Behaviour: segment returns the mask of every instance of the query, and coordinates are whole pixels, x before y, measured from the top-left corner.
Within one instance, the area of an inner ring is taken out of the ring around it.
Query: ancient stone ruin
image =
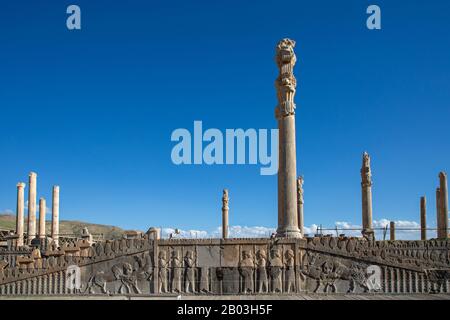
[[[51,234],[45,233],[45,199],[39,200],[39,221],[36,225],[37,173],[30,172],[28,187],[28,213],[27,229],[24,228],[25,182],[17,183],[17,216],[15,232],[2,235],[2,245],[0,249],[0,295],[52,295],[56,296],[73,295],[113,295],[140,296],[157,295],[244,295],[318,293],[383,293],[388,294],[449,293],[450,259],[450,242],[448,238],[448,201],[447,176],[443,171],[439,175],[439,187],[437,191],[437,239],[426,240],[426,198],[420,200],[421,239],[414,241],[395,240],[395,224],[390,224],[391,240],[376,240],[372,223],[372,176],[369,154],[363,153],[361,173],[362,209],[362,237],[322,235],[306,236],[303,232],[303,178],[296,175],[295,103],[296,83],[293,71],[296,60],[294,40],[282,39],[276,47],[276,61],[279,71],[276,83],[278,103],[275,112],[280,132],[278,184],[278,226],[276,234],[269,238],[230,238],[228,233],[229,191],[224,189],[222,200],[222,239],[161,239],[159,228],[151,228],[144,234],[132,231],[121,239],[94,241],[86,228],[78,239],[65,238],[59,234],[59,186],[53,187]]]

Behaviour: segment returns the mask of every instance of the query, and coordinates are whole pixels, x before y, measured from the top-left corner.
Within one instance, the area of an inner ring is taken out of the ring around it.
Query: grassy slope
[[[89,223],[80,221],[72,221],[60,220],[60,235],[69,234],[80,235],[83,228],[87,227],[90,233],[94,235],[97,234],[103,234],[105,239],[109,239],[120,238],[122,235],[124,230],[120,228],[113,226],[94,224]],[[16,220],[15,215],[5,214],[0,214],[0,229],[15,230]],[[51,222],[47,220],[46,227],[46,233],[50,235],[51,229]],[[27,220],[25,216],[25,225]]]

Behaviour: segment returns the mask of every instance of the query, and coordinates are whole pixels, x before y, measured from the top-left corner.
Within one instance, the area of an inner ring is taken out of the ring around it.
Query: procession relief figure
[[[257,269],[258,293],[267,293],[269,288],[268,284],[267,267],[266,269],[267,263],[267,258],[265,250],[260,249],[257,253],[256,258],[257,256]]]
[[[188,293],[192,292],[193,294],[195,291],[195,261],[192,250],[188,250],[186,253],[184,261],[185,261],[185,292]]]
[[[162,293],[167,293],[168,291],[168,284],[167,286],[168,278],[168,262],[166,258],[166,252],[162,250],[159,254],[159,258],[158,262],[159,270],[158,276],[159,284],[159,292]]]
[[[182,274],[183,268],[181,258],[180,260],[178,251],[173,251],[172,255],[171,264],[172,272],[172,276],[171,291],[174,293],[179,293],[181,292],[182,282]]]
[[[200,271],[200,292],[203,293],[208,293],[210,292],[209,287],[209,268],[207,267],[202,267]]]
[[[254,289],[254,283],[253,279],[254,271],[254,263],[253,258],[251,252],[246,251],[242,251],[242,259],[239,264],[239,269],[240,273],[243,278],[242,287],[242,292],[246,294],[249,293],[253,293]]]
[[[272,292],[275,293],[281,293],[282,291],[282,274],[283,264],[279,250],[275,249],[271,251],[270,269],[270,273],[272,288]]]
[[[292,249],[288,249],[285,253],[285,271],[286,287],[286,291],[287,293],[294,292],[296,291],[295,280],[295,264],[294,253]]]

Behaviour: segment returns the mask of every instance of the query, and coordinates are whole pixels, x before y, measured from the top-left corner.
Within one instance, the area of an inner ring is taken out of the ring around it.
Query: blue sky
[[[0,111],[0,212],[15,208],[16,182],[27,181],[28,171],[38,172],[38,193],[50,201],[52,184],[61,185],[61,218],[117,225],[126,228],[146,229],[150,226],[178,227],[184,229],[212,230],[220,225],[222,188],[230,188],[230,221],[231,225],[275,227],[277,219],[277,176],[260,176],[258,166],[175,166],[171,161],[171,132],[177,128],[193,128],[193,120],[202,120],[204,128],[276,128],[274,79],[278,76],[274,60],[274,47],[279,39],[289,37],[297,41],[297,142],[298,170],[305,178],[305,225],[320,224],[333,227],[336,221],[361,224],[360,168],[362,151],[368,150],[372,158],[374,219],[419,221],[419,196],[427,195],[429,224],[435,225],[435,190],[440,170],[450,171],[449,125],[450,111],[450,3],[446,1],[282,1],[153,1],[29,1],[5,1],[0,11]],[[82,31],[68,31],[65,25],[66,7],[71,4],[80,5],[82,13]],[[366,28],[366,7],[371,4],[380,5],[382,14],[382,30],[371,31]]]

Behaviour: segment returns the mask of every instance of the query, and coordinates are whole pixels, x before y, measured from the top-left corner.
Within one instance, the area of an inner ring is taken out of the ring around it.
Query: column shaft
[[[396,222],[392,221],[390,223],[390,240],[395,240],[395,223]]]
[[[303,184],[304,182],[303,177],[298,177],[297,182],[297,196],[298,206],[297,211],[298,209],[298,215],[297,220],[298,218],[298,224],[301,235],[304,236],[304,211],[303,207],[304,203],[303,188]]]
[[[29,177],[28,210],[28,227],[27,229],[28,243],[32,243],[30,241],[36,237],[36,210],[37,180],[37,174],[33,172],[30,172]]]
[[[278,121],[279,133],[279,157],[278,180],[278,222],[277,237],[302,237],[298,223],[297,192],[296,159],[296,139],[295,116],[295,106],[294,99],[296,91],[296,80],[293,73],[293,69],[296,62],[296,57],[294,51],[295,41],[288,39],[283,39],[278,44],[276,50],[276,60],[279,71],[279,75],[275,83],[277,91],[278,104],[276,110],[276,117]]]
[[[46,200],[43,198],[41,198],[39,202],[39,237],[40,239],[44,239],[46,235],[46,229],[45,231],[46,221]]]
[[[229,209],[228,202],[229,204],[228,190],[226,189],[223,190],[222,205],[222,238],[224,239],[228,238],[228,217]]]
[[[54,186],[53,188],[52,201],[52,221],[51,236],[53,241],[58,245],[59,243],[59,190],[59,186]]]
[[[17,197],[16,218],[16,233],[18,237],[16,244],[17,247],[20,247],[24,245],[24,193],[25,183],[21,182],[17,184]]]
[[[370,161],[370,157],[367,152],[363,152],[363,158],[362,165],[360,173],[361,173],[361,178],[362,200],[362,222],[363,228],[362,233],[363,235],[371,238],[373,237],[372,214],[372,185]]]
[[[436,226],[437,230],[436,233],[436,237],[439,238],[441,234],[440,233],[440,188],[436,188]]]
[[[427,229],[426,222],[426,198],[424,195],[420,200],[420,213],[421,231],[421,240],[426,240],[427,238],[426,232],[427,233],[426,227]]]
[[[439,177],[440,183],[439,212],[440,212],[439,217],[439,228],[440,234],[439,232],[438,238],[443,239],[448,239],[448,208],[449,210],[448,203],[448,191],[447,176],[445,172],[440,172]]]

